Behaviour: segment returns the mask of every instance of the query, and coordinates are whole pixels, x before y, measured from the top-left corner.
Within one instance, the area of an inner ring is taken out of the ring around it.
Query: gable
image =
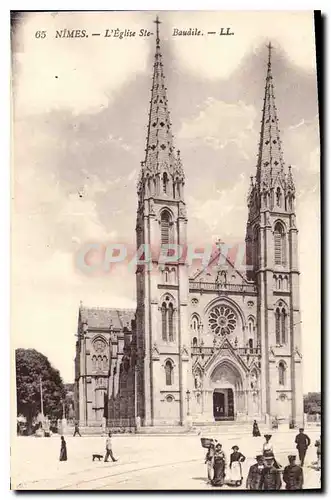
[[[238,254],[238,250],[235,249],[226,256],[219,250],[216,253],[205,267],[196,271],[189,280],[195,282],[218,283],[221,285],[226,283],[239,284],[248,283],[244,273],[235,268],[234,262]],[[244,255],[240,260],[240,264],[244,264]]]

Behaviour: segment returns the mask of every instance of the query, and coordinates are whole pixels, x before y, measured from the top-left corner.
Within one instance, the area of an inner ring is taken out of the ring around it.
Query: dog
[[[93,454],[92,457],[92,461],[95,461],[93,460],[98,459],[99,461],[103,459],[103,455],[97,454]]]

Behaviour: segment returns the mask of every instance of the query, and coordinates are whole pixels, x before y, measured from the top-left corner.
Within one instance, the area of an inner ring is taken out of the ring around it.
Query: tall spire
[[[284,163],[278,123],[277,110],[275,102],[274,88],[272,72],[271,58],[271,54],[273,47],[269,41],[268,48],[268,59],[263,110],[260,138],[256,178],[258,186],[262,188],[261,184],[270,187],[279,175],[284,180]]]
[[[148,175],[156,175],[165,172],[172,177],[179,176],[184,177],[179,157],[175,153],[171,128],[170,114],[168,108],[167,89],[165,85],[165,81],[160,43],[160,38],[159,27],[161,23],[158,17],[156,17],[156,49],[154,59],[154,66],[150,105],[147,139],[145,160],[142,164],[141,179]]]

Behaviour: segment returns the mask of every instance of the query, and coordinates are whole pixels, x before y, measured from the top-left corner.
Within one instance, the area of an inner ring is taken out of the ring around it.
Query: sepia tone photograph
[[[11,11],[11,366],[11,490],[177,490],[230,491],[322,490],[321,403],[320,135],[318,70],[321,63],[318,43],[319,11]]]

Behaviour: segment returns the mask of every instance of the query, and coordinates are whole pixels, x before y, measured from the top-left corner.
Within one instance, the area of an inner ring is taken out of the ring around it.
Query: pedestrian
[[[316,440],[315,444],[317,456],[317,468],[320,469],[321,467],[321,435],[319,440]]]
[[[273,446],[271,442],[270,442],[272,435],[270,434],[266,434],[264,435],[265,441],[262,447],[263,456],[273,456]]]
[[[207,473],[208,481],[212,483],[213,478],[214,466],[215,443],[213,439],[210,443],[205,459],[205,464],[207,464]]]
[[[79,426],[78,422],[75,422],[74,432],[73,437],[77,436],[75,435],[78,434],[81,438],[81,435],[79,430]]]
[[[222,449],[222,445],[218,442],[215,447],[215,451],[213,460],[214,464],[214,474],[212,482],[213,487],[214,486],[223,486],[224,482],[225,474],[225,466],[226,462],[225,455]]]
[[[280,471],[274,464],[274,458],[271,456],[264,456],[264,468],[262,473],[261,482],[261,490],[265,491],[269,491],[280,490],[282,484],[281,480]]]
[[[108,461],[109,455],[114,463],[115,462],[118,460],[114,458],[112,450],[112,441],[111,439],[112,435],[110,431],[106,440],[106,454],[104,460],[104,462],[108,462]]]
[[[254,420],[253,425],[253,433],[252,431],[253,437],[260,437],[261,435],[261,433],[260,433],[258,425],[256,420]]]
[[[270,442],[272,435],[268,434],[266,434],[265,436],[264,434],[265,441],[262,448],[262,452],[264,457],[272,457],[274,461],[274,465],[275,467],[280,469],[282,467],[281,466],[276,460],[274,455],[273,446],[271,442]]]
[[[258,491],[261,490],[262,486],[262,475],[264,468],[264,459],[263,455],[257,455],[256,458],[256,463],[254,464],[250,467],[246,482],[246,489],[249,490],[254,490]]]
[[[309,437],[305,434],[304,433],[304,428],[299,428],[299,434],[296,435],[295,441],[298,452],[301,465],[301,467],[303,467],[306,454],[307,450],[311,443],[311,441]]]
[[[303,487],[303,471],[301,467],[295,463],[296,459],[296,455],[288,455],[289,464],[284,468],[283,477],[286,486],[286,490],[301,490]]]
[[[63,435],[62,437],[61,435],[61,444],[60,455],[59,460],[62,461],[67,461],[67,453],[66,442]]]
[[[279,418],[275,417],[272,422],[272,428],[273,430],[277,430],[278,428],[278,419]]]
[[[233,483],[235,487],[236,486],[240,486],[242,483],[243,478],[242,473],[242,466],[241,464],[245,461],[246,457],[239,451],[239,447],[235,444],[232,448],[233,451],[230,456],[229,471],[229,482]]]

